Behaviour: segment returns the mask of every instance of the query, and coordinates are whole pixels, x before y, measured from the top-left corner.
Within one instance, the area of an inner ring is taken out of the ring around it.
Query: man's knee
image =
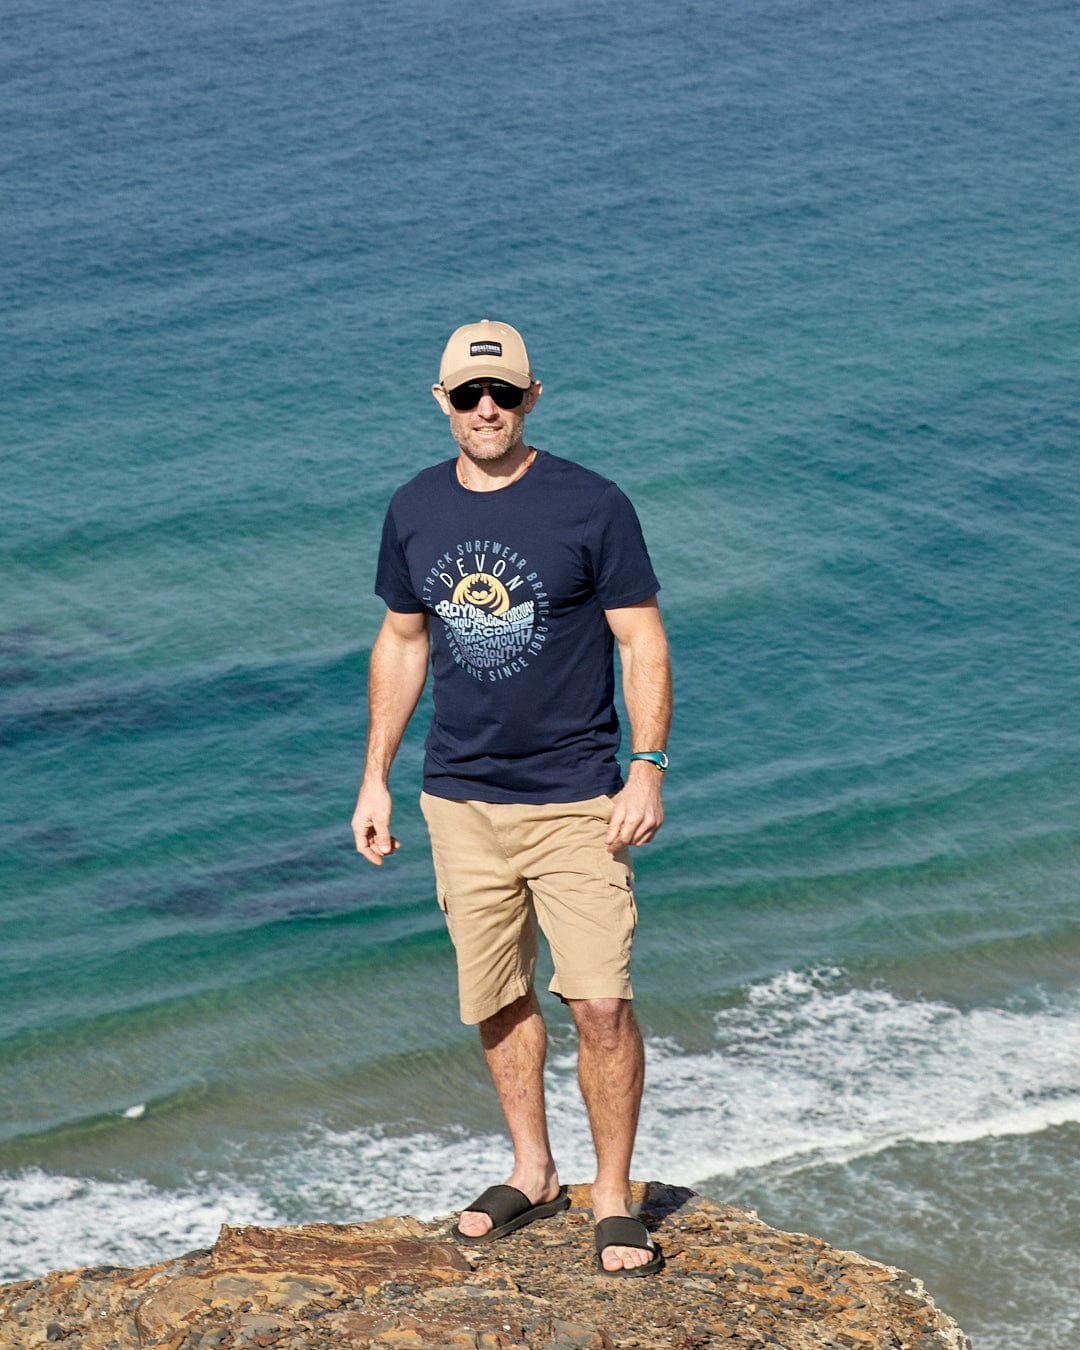
[[[638,1034],[631,1000],[614,998],[567,1000],[580,1037],[600,1050],[616,1048],[627,1037],[636,1038]]]

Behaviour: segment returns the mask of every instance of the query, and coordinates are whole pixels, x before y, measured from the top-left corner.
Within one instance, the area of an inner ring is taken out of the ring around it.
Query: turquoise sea
[[[1080,159],[1076,151],[1080,8],[1063,0],[622,0],[513,0],[485,11],[437,0],[172,0],[8,0],[0,49],[0,812],[0,1281],[84,1263],[143,1263],[211,1243],[219,1224],[446,1213],[506,1173],[508,1153],[473,1031],[462,1027],[416,799],[424,716],[415,720],[395,773],[401,856],[377,872],[354,855],[348,828],[363,747],[366,654],[381,617],[371,589],[379,526],[392,488],[453,448],[429,390],[449,330],[487,314],[522,328],[545,386],[529,439],[616,479],[636,501],[661,581],[679,694],[663,835],[637,856],[641,918],[634,977],[651,1078],[634,1173],[687,1186],[917,1273],[982,1350],[1071,1350],[1080,1340],[1080,411]],[[554,1004],[550,1091],[556,1148],[567,1180],[587,1180],[591,1160],[566,1015]]]

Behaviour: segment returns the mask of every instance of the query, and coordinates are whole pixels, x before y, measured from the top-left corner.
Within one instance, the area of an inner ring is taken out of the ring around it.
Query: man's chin
[[[504,438],[476,441],[471,439],[461,447],[467,457],[477,462],[490,465],[504,459],[510,454],[513,447],[507,444]]]

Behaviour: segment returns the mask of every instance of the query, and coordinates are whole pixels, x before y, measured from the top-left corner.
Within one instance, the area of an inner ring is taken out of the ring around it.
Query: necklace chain
[[[537,452],[535,448],[530,448],[526,457],[518,469],[501,487],[509,486],[523,476],[534,460]],[[462,460],[459,456],[457,463],[457,470],[458,480],[465,489],[470,491],[474,490],[466,478]]]

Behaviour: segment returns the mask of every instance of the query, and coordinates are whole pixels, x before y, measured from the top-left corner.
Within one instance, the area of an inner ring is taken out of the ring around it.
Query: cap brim
[[[531,377],[508,369],[495,363],[487,363],[481,360],[475,360],[464,369],[443,376],[441,382],[445,389],[450,390],[473,379],[499,379],[522,389],[528,389],[532,382]]]

